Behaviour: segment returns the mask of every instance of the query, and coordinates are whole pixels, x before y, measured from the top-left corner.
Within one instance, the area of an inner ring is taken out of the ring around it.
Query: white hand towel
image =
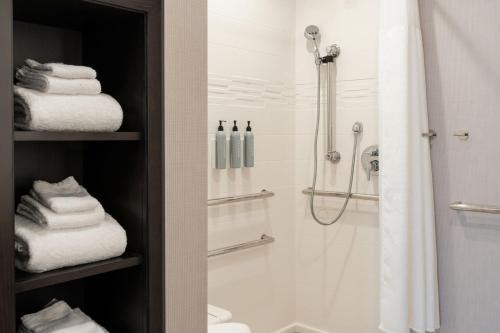
[[[123,120],[123,112],[121,106],[115,99],[110,96],[105,94],[93,95],[73,95],[45,94],[41,92],[17,86],[14,86],[14,96],[15,126],[20,129],[38,131],[73,131],[96,132],[113,132],[119,129]]]
[[[97,224],[105,218],[105,212],[100,203],[95,209],[87,211],[70,213],[57,213],[48,208],[30,196],[25,195],[21,197],[21,201],[17,208],[17,213],[46,228],[51,229],[63,229],[84,227]]]
[[[100,223],[93,226],[82,228],[51,230],[41,227],[22,216],[15,214],[15,223],[16,261],[16,267],[25,271],[38,273],[69,266],[73,266],[108,259],[122,255],[126,249],[127,238],[125,230],[110,215],[106,214],[106,218]]]
[[[34,60],[30,59],[26,59],[25,64],[29,67],[33,69],[49,75],[61,78],[70,79],[95,79],[97,75],[96,71],[90,67],[82,66],[69,65],[61,63],[48,63],[42,64]]]
[[[26,330],[31,331],[35,329],[35,327],[45,324],[45,323],[55,321],[65,317],[70,314],[72,310],[66,302],[62,301],[52,300],[46,307],[40,311],[35,313],[25,315],[21,317],[21,322]]]
[[[20,332],[37,333],[107,333],[107,331],[96,323],[78,308],[73,310],[63,301],[54,300],[42,310],[36,313],[26,315],[21,318],[22,327],[20,328]]]
[[[86,315],[78,308],[73,310],[65,317],[59,319],[55,321],[45,323],[39,326],[32,330],[33,333],[103,333],[107,331],[102,328]]]
[[[50,183],[38,180],[34,181],[32,190],[30,191],[30,195],[48,208],[57,213],[70,213],[87,211],[96,209],[100,204],[98,200],[88,194],[88,192],[71,176],[58,183]]]
[[[67,79],[51,76],[32,69],[29,67],[25,66],[18,69],[15,75],[19,86],[40,91],[45,93],[56,94],[66,94],[73,95],[78,94],[89,95],[93,95],[101,93],[101,83],[96,79]]]

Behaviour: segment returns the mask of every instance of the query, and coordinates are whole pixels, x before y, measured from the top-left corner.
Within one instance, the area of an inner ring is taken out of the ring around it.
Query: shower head
[[[306,39],[310,40],[315,41],[320,38],[321,35],[318,27],[314,25],[310,25],[308,26],[307,26],[304,32],[304,35]]]
[[[306,39],[312,41],[314,45],[314,50],[315,62],[318,67],[321,63],[321,58],[320,54],[317,40],[320,39],[321,35],[318,27],[314,25],[310,25],[305,28],[304,35]]]

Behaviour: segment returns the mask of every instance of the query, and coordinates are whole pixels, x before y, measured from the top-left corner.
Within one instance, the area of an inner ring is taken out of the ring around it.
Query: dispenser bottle
[[[216,141],[215,164],[216,169],[226,169],[226,135],[223,128],[222,123],[226,121],[221,120],[219,123],[218,132],[217,130],[215,141]]]
[[[245,132],[244,137],[244,166],[247,167],[254,167],[254,137],[251,126],[250,125],[250,121],[247,122],[248,125]]]
[[[241,166],[241,140],[240,133],[239,133],[236,120],[235,119],[234,124],[230,138],[230,167],[233,168],[240,168]]]

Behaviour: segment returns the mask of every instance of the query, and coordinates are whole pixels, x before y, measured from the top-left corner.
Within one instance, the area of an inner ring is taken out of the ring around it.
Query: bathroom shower
[[[314,48],[314,54],[317,73],[317,81],[316,110],[317,112],[315,130],[314,149],[314,168],[310,199],[310,207],[311,215],[317,223],[327,226],[336,223],[342,216],[346,208],[352,193],[352,189],[356,159],[358,142],[359,136],[362,131],[362,124],[359,122],[355,122],[352,128],[354,135],[354,143],[351,162],[351,169],[347,194],[343,204],[339,212],[333,219],[326,221],[321,220],[316,214],[314,207],[314,201],[316,189],[318,162],[318,144],[319,128],[321,112],[321,72],[322,66],[326,66],[326,88],[327,92],[326,96],[327,146],[326,159],[334,163],[339,162],[341,158],[341,154],[335,150],[334,143],[334,134],[332,102],[331,85],[331,72],[336,59],[340,54],[340,48],[335,44],[328,47],[326,56],[321,57],[319,46],[319,40],[321,36],[318,26],[310,25],[305,28],[304,34],[305,38],[313,42]]]

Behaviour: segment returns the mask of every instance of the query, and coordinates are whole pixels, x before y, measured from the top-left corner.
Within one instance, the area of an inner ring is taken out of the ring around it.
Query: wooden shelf
[[[104,133],[84,132],[45,132],[23,131],[15,131],[14,136],[15,141],[87,141],[140,141],[143,135],[139,132],[108,132]]]
[[[29,273],[17,270],[16,271],[16,280],[15,287],[16,293],[19,293],[35,289],[49,286],[71,281],[123,269],[140,265],[142,262],[142,258],[139,254],[126,253],[119,257],[92,263],[78,266],[64,268],[43,273]]]

